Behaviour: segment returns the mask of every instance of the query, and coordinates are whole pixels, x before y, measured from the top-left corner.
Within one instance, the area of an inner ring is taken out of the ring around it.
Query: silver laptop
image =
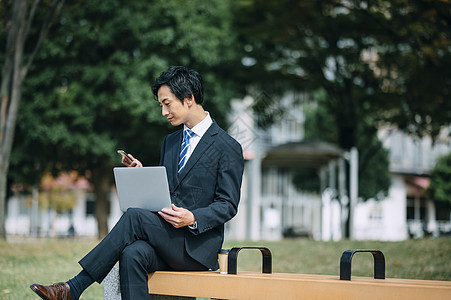
[[[170,197],[166,171],[165,166],[159,166],[155,167],[117,167],[113,169],[120,207],[120,209],[124,212],[129,208],[143,208],[152,211],[159,211],[163,208],[171,208],[171,201]]]

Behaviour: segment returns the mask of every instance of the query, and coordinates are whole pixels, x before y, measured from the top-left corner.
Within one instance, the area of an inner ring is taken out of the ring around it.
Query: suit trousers
[[[175,228],[156,213],[144,209],[132,208],[127,210],[107,236],[78,263],[87,271],[91,277],[100,284],[115,264],[119,261],[121,292],[123,299],[148,299],[149,292],[147,287],[148,273],[160,270],[207,270],[207,268],[189,256],[185,249],[185,234],[191,234],[187,228]]]

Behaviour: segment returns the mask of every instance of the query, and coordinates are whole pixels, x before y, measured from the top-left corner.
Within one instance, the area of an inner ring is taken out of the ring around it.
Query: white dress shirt
[[[186,156],[185,165],[197,145],[202,137],[211,125],[213,122],[208,112],[206,112],[207,116],[199,123],[190,130],[195,133],[194,134],[190,139],[188,148]],[[197,229],[197,221],[192,225],[188,225],[189,228],[193,230]],[[187,130],[188,128],[185,124],[184,126],[184,130]]]
[[[208,112],[207,113],[206,111],[207,115],[204,119],[191,129],[191,131],[195,133],[194,134],[190,139],[187,153],[185,162],[186,161],[187,162],[192,153],[202,137],[211,125],[213,122]],[[184,125],[184,130],[186,130],[189,128]]]

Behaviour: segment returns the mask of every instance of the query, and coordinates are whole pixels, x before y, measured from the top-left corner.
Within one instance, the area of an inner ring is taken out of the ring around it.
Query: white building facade
[[[357,226],[356,239],[403,240],[409,238],[420,238],[426,236],[451,235],[451,205],[439,202],[435,203],[426,197],[425,192],[429,185],[429,176],[439,157],[451,153],[451,141],[449,130],[444,130],[434,143],[429,137],[415,138],[393,129],[387,128],[379,131],[379,137],[385,148],[390,150],[390,169],[392,176],[392,184],[390,188],[388,197],[380,201],[371,200],[363,203],[359,203],[356,222]]]
[[[251,108],[255,100],[249,97],[233,103],[232,127],[229,131],[242,145],[245,153],[246,163],[240,210],[236,218],[227,225],[228,238],[233,239],[271,240],[280,239],[287,235],[287,230],[294,230],[293,235],[309,237],[318,240],[339,240],[345,236],[345,221],[350,213],[350,238],[360,240],[373,240],[396,241],[427,236],[451,235],[451,205],[444,203],[435,203],[427,199],[425,192],[429,185],[429,175],[439,157],[451,153],[451,140],[449,131],[444,130],[434,143],[429,137],[421,138],[414,138],[397,130],[387,128],[379,131],[379,137],[390,154],[390,168],[392,183],[386,198],[379,200],[371,199],[364,201],[352,195],[356,185],[352,186],[343,186],[344,169],[342,164],[351,164],[350,153],[336,151],[336,155],[330,155],[318,165],[321,181],[321,187],[318,193],[303,193],[294,188],[290,174],[287,170],[290,166],[295,167],[302,157],[287,157],[293,153],[286,152],[287,158],[271,164],[272,149],[293,147],[294,142],[301,144],[304,137],[304,116],[299,94],[286,94],[280,103],[285,115],[264,131],[256,127],[257,119],[253,116]],[[316,160],[304,147],[299,151],[304,151],[309,159]],[[351,201],[350,210],[346,207]],[[317,151],[324,147],[317,146]],[[322,152],[326,157],[328,152]]]
[[[56,211],[55,209],[39,207],[37,200],[32,198],[40,196],[36,193],[33,195],[25,195],[17,193],[7,201],[6,229],[9,236],[55,237],[63,238],[70,237],[96,237],[98,232],[97,229],[97,222],[95,216],[95,204],[93,195],[86,186],[85,187],[74,191],[76,198],[74,207],[70,210]],[[108,225],[111,230],[122,214],[120,210],[116,191],[112,188],[110,199],[110,215],[108,219]]]

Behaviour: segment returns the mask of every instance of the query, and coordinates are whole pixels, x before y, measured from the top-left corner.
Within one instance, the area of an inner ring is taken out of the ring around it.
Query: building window
[[[86,201],[86,216],[90,216],[95,215],[95,203],[94,199],[90,198],[87,198]]]
[[[426,203],[425,199],[416,197],[407,197],[407,219],[410,220],[425,220],[426,216]]]
[[[436,201],[435,204],[436,220],[439,221],[450,221],[451,213],[451,204],[450,202],[446,202]]]

